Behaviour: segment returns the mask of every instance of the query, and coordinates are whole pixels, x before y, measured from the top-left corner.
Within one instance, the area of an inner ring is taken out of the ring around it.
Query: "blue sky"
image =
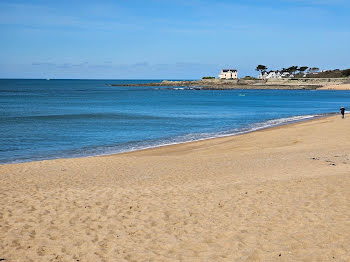
[[[0,0],[0,78],[90,78],[113,79],[195,79],[210,75],[216,76],[223,67],[238,68],[240,77],[257,74],[254,70],[257,64],[263,64],[273,69],[295,65],[317,66],[323,69],[350,68],[350,0],[215,0],[115,0],[85,1],[71,0],[50,1],[44,0]]]

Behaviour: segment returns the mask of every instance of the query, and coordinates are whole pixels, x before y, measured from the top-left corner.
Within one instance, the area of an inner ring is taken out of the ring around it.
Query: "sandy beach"
[[[52,160],[0,166],[0,237],[0,259],[7,261],[191,261],[350,261],[350,118],[341,119],[338,115],[263,130],[243,135],[214,139],[108,156]]]
[[[339,84],[337,85],[326,85],[320,88],[317,89],[319,90],[350,90],[350,84]]]

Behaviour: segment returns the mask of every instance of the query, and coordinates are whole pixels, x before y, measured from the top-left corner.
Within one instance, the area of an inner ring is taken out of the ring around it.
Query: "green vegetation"
[[[319,68],[315,67],[311,68],[309,68],[308,73],[317,73],[319,70]]]
[[[241,79],[245,80],[259,80],[257,78],[249,76],[245,76],[245,77]]]
[[[300,66],[290,66],[292,67],[285,68],[279,69],[281,70],[275,70],[281,73],[288,73],[290,74],[284,77],[287,77],[291,76],[294,78],[301,78],[305,77],[308,78],[343,78],[350,77],[350,69],[340,70],[341,69],[330,70],[319,72],[321,70],[317,67]],[[260,73],[266,72],[268,68],[266,66],[262,65],[258,65],[255,70],[262,72]],[[250,79],[247,76],[246,79]]]
[[[298,69],[301,73],[303,73],[310,67],[306,66],[303,66]]]
[[[258,65],[255,70],[258,71],[262,72],[267,70],[268,68],[264,65]]]
[[[291,67],[274,70],[283,73],[288,73],[292,75],[299,74],[303,76],[305,74],[305,71],[307,71],[306,73],[310,73],[311,74],[315,73],[319,71],[319,68],[315,67],[310,68],[307,66],[291,66]],[[258,65],[255,70],[258,71],[263,72],[267,71],[268,68],[266,66],[262,65]]]
[[[202,79],[215,79],[215,77],[209,76],[204,76],[206,77],[202,77]]]
[[[347,77],[350,77],[350,69],[346,69],[342,71],[343,75]]]
[[[350,69],[341,70],[337,69],[333,70],[329,70],[321,72],[311,74],[307,74],[306,77],[309,78],[343,78],[350,77]]]

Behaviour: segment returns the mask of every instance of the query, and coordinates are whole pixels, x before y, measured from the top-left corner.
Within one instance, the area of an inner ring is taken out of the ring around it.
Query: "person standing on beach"
[[[342,107],[340,109],[342,116],[343,120],[344,119],[345,109],[346,108]]]

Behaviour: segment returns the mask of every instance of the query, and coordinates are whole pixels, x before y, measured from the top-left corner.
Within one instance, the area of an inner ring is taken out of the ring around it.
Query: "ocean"
[[[273,90],[192,90],[175,88],[142,86],[138,87],[123,87],[109,86],[112,84],[159,82],[162,80],[24,80],[14,80],[0,79],[0,163],[24,162],[38,160],[111,154],[216,137],[238,134],[272,126],[316,117],[326,113],[338,112],[341,106],[350,108],[350,91]]]

